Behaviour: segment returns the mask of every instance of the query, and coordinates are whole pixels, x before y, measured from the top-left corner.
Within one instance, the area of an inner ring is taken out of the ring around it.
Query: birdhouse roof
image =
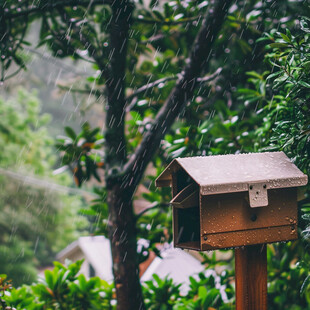
[[[231,155],[223,155],[196,157],[180,158],[174,159],[156,180],[156,185],[160,187],[171,186],[172,180],[172,175],[182,169],[200,186],[200,195],[207,195],[234,192],[248,191],[250,184],[261,183],[266,184],[266,188],[270,189],[302,186],[307,184],[308,177],[298,169],[283,152],[266,152],[264,153],[254,153]]]

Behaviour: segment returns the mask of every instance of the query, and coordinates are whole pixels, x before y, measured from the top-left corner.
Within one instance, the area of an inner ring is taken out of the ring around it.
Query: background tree
[[[85,126],[79,135],[67,129],[68,138],[58,147],[65,152],[64,163],[71,167],[79,184],[93,176],[99,178],[98,168],[104,166],[105,175],[104,190],[100,190],[101,200],[94,205],[93,210],[104,210],[103,214],[110,212],[106,227],[112,244],[113,266],[119,309],[143,307],[137,272],[138,258],[136,252],[136,241],[137,229],[145,235],[152,229],[164,231],[160,225],[146,225],[145,215],[156,214],[159,218],[163,213],[161,208],[135,216],[132,207],[132,198],[150,160],[159,171],[164,166],[163,162],[177,156],[257,151],[267,140],[256,140],[255,130],[264,122],[263,114],[257,113],[264,104],[260,92],[250,88],[251,82],[264,91],[264,75],[261,66],[265,51],[265,42],[259,40],[264,32],[276,28],[294,28],[296,17],[299,13],[308,14],[308,5],[299,1],[237,1],[233,3],[229,1],[152,1],[148,3],[141,1],[89,1],[36,2],[31,4],[26,1],[6,3],[3,8],[1,23],[3,81],[25,66],[22,54],[26,28],[35,19],[41,19],[40,42],[47,43],[55,57],[70,57],[92,63],[96,72],[83,86],[67,85],[68,91],[95,96],[104,105],[106,114],[104,142],[105,155],[102,159],[97,151],[100,143],[95,142],[100,133]],[[145,197],[156,207],[163,207],[167,193],[152,192]],[[152,188],[151,180],[145,179],[144,184]],[[249,89],[257,95],[248,99]],[[159,144],[164,135],[167,141]],[[250,77],[245,73],[251,70],[258,71],[249,73]],[[151,241],[158,241],[157,235]]]
[[[82,227],[83,221],[77,215],[78,208],[82,205],[80,197],[72,197],[65,193],[60,193],[52,189],[62,188],[62,192],[66,187],[62,187],[56,183],[68,184],[68,179],[64,177],[52,177],[52,167],[55,161],[55,157],[52,152],[52,145],[53,141],[45,129],[45,125],[49,119],[47,115],[39,116],[40,106],[35,94],[19,90],[16,99],[10,98],[6,100],[0,98],[1,119],[0,124],[1,131],[0,136],[0,143],[2,151],[0,155],[1,168],[0,187],[0,207],[1,211],[0,228],[1,233],[0,248],[0,258],[1,264],[0,273],[6,273],[16,286],[25,283],[32,283],[37,277],[37,268],[51,264],[57,252],[78,236],[77,229]],[[41,178],[49,176],[51,182],[43,186],[46,182]],[[32,181],[27,183],[27,179]]]

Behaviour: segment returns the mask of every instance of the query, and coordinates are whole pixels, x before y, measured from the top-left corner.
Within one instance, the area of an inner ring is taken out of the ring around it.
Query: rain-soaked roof
[[[179,170],[183,169],[200,187],[200,194],[205,195],[233,192],[248,191],[250,184],[261,183],[266,184],[266,189],[303,186],[307,184],[307,176],[298,169],[283,152],[267,152],[265,153],[254,153],[231,155],[222,155],[198,157],[178,158],[172,161],[159,177],[156,179],[156,185],[160,187],[171,185],[171,175]]]

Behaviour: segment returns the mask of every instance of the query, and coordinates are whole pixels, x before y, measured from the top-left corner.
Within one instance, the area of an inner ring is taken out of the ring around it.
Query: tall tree
[[[143,17],[140,21],[140,15],[134,15],[136,8],[141,6],[142,2],[100,0],[102,1],[40,1],[31,3],[27,1],[13,3],[8,1],[1,7],[1,31],[2,67],[7,70],[13,61],[19,66],[24,67],[23,61],[17,51],[24,45],[25,29],[30,21],[36,18],[42,18],[41,40],[49,43],[56,56],[71,56],[77,58],[83,58],[81,51],[86,49],[88,58],[95,63],[100,72],[106,96],[105,149],[105,180],[109,210],[109,220],[108,227],[112,250],[114,275],[118,304],[118,309],[144,309],[139,279],[136,237],[136,219],[133,211],[132,198],[147,166],[159,146],[160,142],[188,101],[190,101],[201,74],[206,70],[214,43],[225,19],[231,0],[210,1],[203,17],[200,12],[194,18],[200,29],[197,34],[187,60],[181,68],[176,82],[170,94],[160,108],[151,126],[144,134],[140,144],[133,153],[128,154],[125,131],[126,109],[129,103],[126,97],[128,67],[127,60],[129,51],[128,46],[135,31],[134,25],[138,23],[149,23],[156,27],[157,17],[151,14],[151,18]],[[178,20],[172,16],[171,21],[163,24],[178,24]],[[97,17],[99,23],[93,23]],[[153,1],[152,6],[159,4]],[[144,12],[141,7],[139,13]],[[2,74],[3,81],[6,76]]]

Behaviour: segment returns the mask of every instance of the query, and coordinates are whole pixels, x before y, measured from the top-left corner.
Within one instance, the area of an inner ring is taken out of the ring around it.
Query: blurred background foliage
[[[0,206],[1,210],[0,227],[1,234],[0,249],[0,273],[7,273],[15,286],[25,283],[32,283],[37,277],[37,268],[49,265],[55,259],[55,254],[78,236],[78,231],[87,225],[84,221],[75,214],[81,206],[81,196],[74,196],[68,193],[67,185],[71,183],[68,176],[53,176],[53,166],[56,160],[53,146],[54,141],[46,129],[46,125],[49,120],[48,115],[40,115],[40,105],[35,92],[30,92],[20,89],[16,98],[0,98],[0,106],[1,114],[0,125],[1,129],[0,134],[1,151],[0,158],[1,165],[0,188]]]
[[[227,19],[210,55],[205,55],[210,61],[199,82],[199,86],[183,111],[166,136],[143,180],[143,195],[138,191],[136,200],[143,198],[149,205],[149,209],[137,213],[137,226],[139,237],[149,241],[149,246],[141,250],[140,261],[146,260],[149,250],[157,251],[157,244],[172,241],[171,216],[168,205],[170,194],[167,189],[155,189],[154,179],[174,157],[282,150],[293,160],[304,173],[310,175],[310,115],[309,111],[310,65],[309,41],[310,31],[310,8],[307,1],[297,0],[278,1],[238,0],[231,6]],[[41,48],[34,50],[43,57],[47,48],[58,60],[70,56],[72,62],[65,62],[62,70],[53,77],[63,99],[60,111],[73,96],[70,104],[82,118],[69,125],[64,120],[66,136],[58,138],[57,147],[62,157],[60,164],[72,171],[75,183],[81,187],[86,180],[93,186],[96,179],[101,180],[104,169],[103,136],[101,105],[105,103],[105,73],[109,68],[109,37],[107,33],[111,11],[108,6],[95,5],[86,9],[82,6],[73,6],[49,11],[42,8],[26,19],[17,19],[13,15],[27,9],[28,1],[21,1],[18,6],[12,7],[18,1],[7,1],[3,8],[3,14],[12,14],[14,23],[5,25],[6,34],[1,41],[1,65],[3,69],[1,78],[8,92],[13,90],[16,84],[30,85],[20,68],[33,65],[34,52],[28,47],[26,27],[33,21],[40,30],[34,40]],[[127,119],[126,126],[128,154],[132,153],[150,127],[156,114],[168,96],[186,59],[209,3],[201,0],[155,1],[140,1],[135,1],[133,22],[131,27],[127,63]],[[269,309],[310,309],[309,223],[310,205],[308,188],[300,204],[300,240],[283,244],[273,244],[268,247],[269,289]],[[155,309],[186,309],[225,308],[225,303],[233,302],[233,293],[225,302],[209,279],[200,279],[186,299],[179,296],[178,287],[173,285],[169,279],[155,279],[146,285],[146,304]],[[104,234],[107,230],[108,209],[105,189],[101,187],[94,190],[98,198],[88,207],[81,211],[93,225],[90,232]],[[13,153],[19,156],[25,166],[29,164],[14,141],[28,134],[24,127],[20,135],[12,128],[12,122],[0,124],[9,143],[0,141],[9,150],[0,155],[8,165]],[[231,294],[233,259],[226,263],[226,270],[221,276]],[[50,151],[43,152],[41,147],[38,151],[47,163],[50,159]],[[35,173],[43,173],[42,163],[36,160]],[[213,268],[220,263],[219,259],[215,262],[206,257],[207,264]],[[25,123],[21,126],[39,128],[28,120],[18,120]],[[90,111],[95,111],[100,118],[89,117]],[[23,109],[36,109],[30,102]],[[44,119],[36,115],[35,120],[43,124]],[[4,100],[8,107],[15,107],[12,102]],[[17,78],[6,79],[18,72]],[[14,115],[17,106],[9,112]],[[84,121],[86,116],[89,120],[88,125]],[[8,239],[12,233],[9,227]]]

